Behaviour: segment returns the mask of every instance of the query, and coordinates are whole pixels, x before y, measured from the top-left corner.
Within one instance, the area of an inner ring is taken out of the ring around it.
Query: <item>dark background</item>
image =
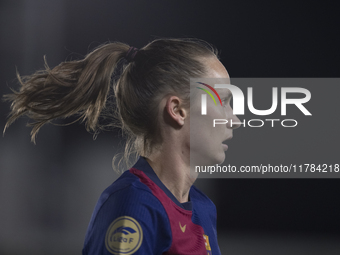
[[[1,55],[0,64],[0,94],[10,93],[9,87],[16,88],[15,69],[25,76],[43,67],[43,55],[47,56],[48,63],[52,67],[65,60],[79,59],[95,47],[107,41],[121,41],[139,48],[157,37],[196,37],[212,43],[220,50],[221,60],[232,77],[339,77],[339,3],[323,1],[175,1],[71,0],[46,1],[40,0],[3,0],[0,4],[1,35],[0,46]],[[99,195],[117,176],[111,168],[111,158],[120,149],[119,138],[114,132],[101,133],[95,142],[81,123],[63,127],[49,125],[43,128],[37,136],[37,146],[30,142],[30,129],[24,126],[29,120],[22,118],[12,125],[0,142],[0,254],[80,254],[85,233],[94,206]],[[197,184],[216,204],[218,212],[218,230],[222,254],[339,254],[340,250],[340,202],[340,179],[198,179]],[[242,140],[242,132],[240,128],[235,133],[232,144],[235,148],[233,153],[242,152],[239,148],[253,142]],[[10,104],[1,103],[0,114],[0,128],[4,127]],[[330,130],[325,121],[309,139],[320,138]],[[319,149],[321,153],[333,152],[339,148],[331,146]],[[332,127],[333,140],[339,141],[336,127]],[[257,156],[255,151],[252,155],[243,154],[248,159]],[[277,146],[272,149],[283,153],[282,147]],[[324,118],[339,118],[335,115]],[[325,100],[319,104],[328,104]],[[306,151],[300,151],[306,157]]]

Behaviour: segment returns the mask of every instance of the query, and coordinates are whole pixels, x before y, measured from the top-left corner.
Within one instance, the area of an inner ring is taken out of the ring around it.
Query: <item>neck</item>
[[[148,162],[158,177],[162,182],[176,198],[180,203],[189,202],[189,194],[190,188],[193,184],[196,178],[190,175],[190,166],[187,155],[184,155],[182,151],[175,153],[171,150],[164,147],[147,157]]]

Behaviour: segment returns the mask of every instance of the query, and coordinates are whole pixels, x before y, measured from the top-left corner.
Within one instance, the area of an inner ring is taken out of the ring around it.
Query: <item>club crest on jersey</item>
[[[209,241],[209,237],[207,235],[203,235],[204,241],[205,241],[205,245],[207,252],[208,255],[212,255],[212,253]]]
[[[108,251],[113,254],[120,254],[129,255],[134,253],[138,250],[141,245],[143,238],[143,234],[142,229],[140,225],[134,218],[127,216],[121,216],[113,221],[109,227],[106,234],[105,240],[105,244]]]

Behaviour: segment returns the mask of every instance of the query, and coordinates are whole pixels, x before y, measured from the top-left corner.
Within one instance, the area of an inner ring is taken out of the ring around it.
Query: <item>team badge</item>
[[[127,216],[121,216],[112,222],[107,231],[105,239],[105,244],[108,251],[113,254],[121,254],[128,255],[132,254],[138,250],[142,242],[143,238],[143,234],[142,229],[140,225],[134,218]]]
[[[203,235],[204,241],[205,241],[205,245],[207,252],[208,255],[212,255],[212,253],[209,241],[209,237],[207,235]]]

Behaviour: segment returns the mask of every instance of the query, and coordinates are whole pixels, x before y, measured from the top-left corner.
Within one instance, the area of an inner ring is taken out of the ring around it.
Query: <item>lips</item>
[[[222,148],[226,151],[228,149],[228,145],[224,144],[222,144]]]
[[[224,143],[227,141],[231,139],[232,139],[233,136],[231,136],[229,137],[222,142],[222,146],[225,151],[228,149],[228,145]]]

